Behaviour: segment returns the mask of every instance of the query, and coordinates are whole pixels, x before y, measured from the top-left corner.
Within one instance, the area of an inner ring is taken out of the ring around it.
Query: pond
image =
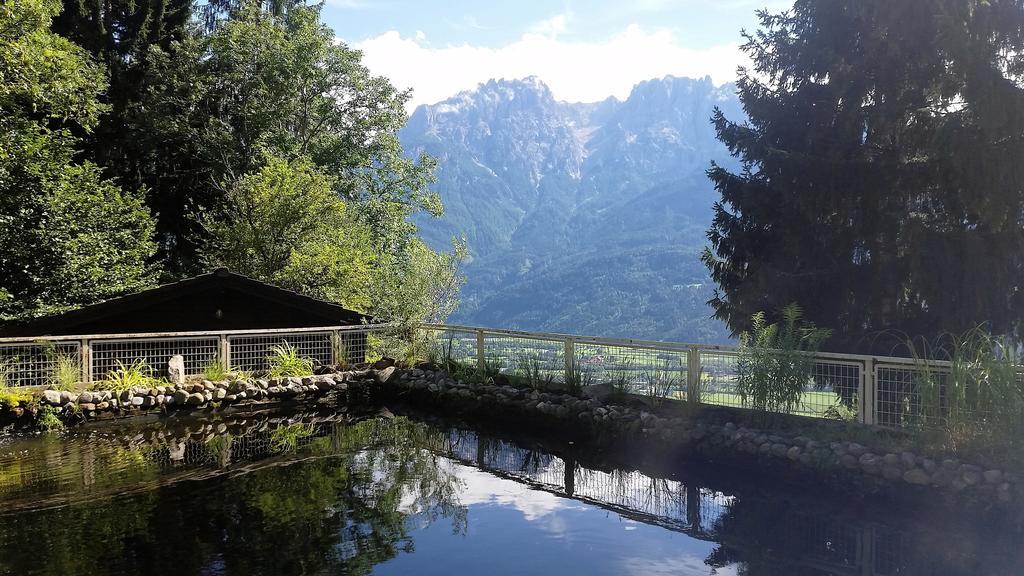
[[[565,444],[557,446],[416,416],[320,414],[250,414],[211,420],[187,419],[89,428],[65,435],[0,440],[0,574],[381,574],[584,574],[973,575],[1021,573],[1024,537],[1013,527],[965,520],[942,512],[903,511],[797,487],[772,485],[743,473],[688,462],[660,463],[656,472],[617,456],[618,465],[604,465],[601,457]]]

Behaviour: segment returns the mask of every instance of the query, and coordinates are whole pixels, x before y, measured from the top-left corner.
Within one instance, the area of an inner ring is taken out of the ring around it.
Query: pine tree
[[[744,164],[738,174],[715,165],[707,172],[721,195],[708,236],[712,245],[703,258],[719,288],[710,304],[735,333],[746,329],[754,312],[776,313],[787,303],[800,302],[809,320],[836,331],[828,346],[850,350],[883,346],[876,336],[882,332],[924,335],[963,330],[986,321],[993,331],[1017,330],[1024,305],[1021,290],[1024,280],[1024,2],[1019,0],[798,0],[790,10],[777,14],[759,13],[761,27],[743,45],[754,67],[741,70],[737,88],[749,120],[740,124],[716,112],[713,121],[719,137]]]

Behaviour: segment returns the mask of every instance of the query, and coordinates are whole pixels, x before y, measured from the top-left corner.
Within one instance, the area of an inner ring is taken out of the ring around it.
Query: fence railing
[[[552,382],[564,383],[569,379],[584,383],[613,383],[637,394],[689,400],[707,404],[742,408],[747,407],[737,388],[741,350],[734,346],[678,343],[594,337],[449,325],[424,325],[420,329],[455,361],[509,375],[538,374]],[[810,379],[792,413],[812,417],[852,420],[871,425],[899,428],[918,423],[922,401],[919,380],[915,376],[921,367],[911,358],[831,353],[814,353]],[[948,362],[929,362],[929,369],[940,373],[948,368]]]
[[[581,384],[613,383],[632,393],[742,408],[746,405],[737,388],[741,352],[738,347],[607,338],[450,325],[423,325],[418,328],[418,340],[443,351],[447,357],[464,365],[514,376],[529,373],[553,383],[564,383],[570,379]],[[397,347],[381,343],[398,337],[389,324],[291,329],[60,336],[26,339],[0,338],[0,363],[9,386],[39,386],[51,383],[58,356],[71,356],[81,367],[81,382],[89,383],[103,380],[120,365],[142,360],[152,372],[162,371],[174,354],[183,356],[186,375],[198,375],[214,360],[235,370],[257,373],[267,369],[272,347],[286,343],[318,364],[361,363],[375,354],[389,354]],[[809,379],[793,412],[804,416],[853,420],[866,424],[898,428],[919,422],[922,400],[915,361],[906,358],[827,353],[815,353]],[[947,365],[937,361],[929,367],[940,372]]]
[[[256,373],[267,370],[272,350],[275,346],[286,345],[293,347],[299,356],[313,360],[317,364],[360,363],[366,359],[369,346],[368,335],[388,330],[388,325],[363,325],[284,329],[62,336],[51,336],[27,339],[0,338],[0,363],[8,386],[15,387],[50,385],[60,357],[71,358],[81,369],[81,382],[88,384],[103,380],[122,365],[127,366],[141,360],[150,375],[160,375],[173,355],[183,356],[186,377],[200,374],[215,361],[234,370]]]

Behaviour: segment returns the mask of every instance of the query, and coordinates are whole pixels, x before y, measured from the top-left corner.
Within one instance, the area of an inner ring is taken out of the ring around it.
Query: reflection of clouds
[[[561,510],[578,510],[587,508],[580,503],[545,492],[515,481],[494,476],[478,469],[463,465],[447,458],[439,457],[437,463],[440,474],[457,477],[460,485],[456,490],[456,498],[459,504],[468,507],[476,505],[494,505],[513,508],[522,513],[525,519],[532,522],[542,520],[541,526],[555,533],[563,533],[566,529],[564,520],[550,515]],[[403,491],[399,506],[400,511],[411,514],[421,512],[417,504],[414,485],[408,485]]]
[[[693,555],[682,555],[675,557],[652,558],[642,557],[630,557],[622,559],[621,574],[641,576],[691,576],[702,575],[729,576],[737,574],[736,566],[727,566],[723,568],[713,568],[706,565],[703,559]]]
[[[534,489],[524,484],[511,480],[493,476],[485,472],[448,461],[447,465],[455,467],[459,476],[464,482],[464,486],[459,495],[459,502],[466,506],[489,504],[511,507],[521,512],[527,521],[537,521],[562,510],[585,509],[582,504],[544,491]],[[558,532],[564,531],[564,523],[559,519],[549,518],[544,524]]]

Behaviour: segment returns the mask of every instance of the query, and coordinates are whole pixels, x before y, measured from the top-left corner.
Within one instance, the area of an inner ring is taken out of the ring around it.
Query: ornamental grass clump
[[[140,358],[127,365],[120,361],[116,361],[117,368],[109,372],[105,380],[95,383],[94,388],[98,390],[107,390],[119,392],[141,387],[148,388],[165,384],[167,381],[152,377],[152,370],[145,359]]]
[[[762,412],[790,413],[800,406],[803,394],[807,386],[812,383],[814,360],[813,354],[830,335],[831,331],[819,328],[804,319],[799,305],[791,304],[781,309],[781,323],[768,323],[763,312],[755,313],[751,319],[751,331],[741,333],[736,384],[743,406]]]
[[[1012,340],[989,333],[983,325],[959,334],[943,334],[930,343],[926,339],[908,340],[907,346],[914,361],[913,374],[908,385],[897,391],[898,424],[932,438],[938,434],[944,448],[979,450],[986,452],[1019,452],[1024,442],[1024,380],[1021,373],[1020,345]]]
[[[268,371],[268,375],[274,378],[307,376],[312,374],[315,365],[312,359],[299,356],[297,349],[287,342],[280,344],[271,348],[271,354],[267,359],[270,366]]]

